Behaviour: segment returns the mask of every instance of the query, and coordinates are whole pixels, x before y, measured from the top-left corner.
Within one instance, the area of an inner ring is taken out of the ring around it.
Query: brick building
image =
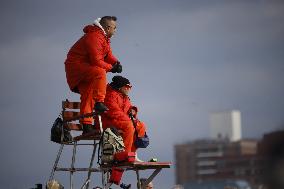
[[[263,170],[263,159],[257,152],[259,141],[255,140],[242,140],[234,142],[229,142],[231,141],[223,139],[221,140],[198,140],[182,144],[175,145],[176,171],[176,184],[184,184],[190,181],[198,181],[221,180],[227,179],[234,180],[244,180],[250,183],[250,185],[254,187],[261,184],[261,177]]]

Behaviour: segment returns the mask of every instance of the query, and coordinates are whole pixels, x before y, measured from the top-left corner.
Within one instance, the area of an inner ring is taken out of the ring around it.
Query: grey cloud
[[[136,4],[132,1],[115,2],[106,0],[104,4],[94,1],[79,2],[75,1],[42,2],[36,1],[2,2],[0,14],[1,23],[6,30],[1,30],[0,59],[1,63],[0,78],[1,95],[0,108],[2,127],[1,143],[7,144],[2,148],[6,153],[1,157],[2,176],[0,182],[9,188],[27,188],[38,182],[46,181],[58,147],[49,141],[50,125],[59,113],[61,100],[68,98],[79,101],[79,96],[70,92],[66,83],[63,63],[68,50],[75,40],[82,35],[82,27],[95,17],[108,14],[117,15],[119,19],[118,32],[112,42],[113,51],[120,59],[124,67],[123,75],[129,78],[133,84],[132,100],[140,109],[140,117],[148,125],[151,142],[151,148],[138,152],[143,160],[155,156],[162,160],[174,161],[172,144],[209,136],[209,112],[236,108],[241,110],[243,119],[243,130],[245,137],[259,137],[283,124],[283,99],[284,91],[282,86],[284,81],[283,52],[283,1],[202,1],[140,1]],[[174,169],[164,171],[155,181],[159,188],[170,188],[174,182]],[[82,150],[82,157],[87,156],[89,150]],[[13,183],[10,178],[16,178],[19,183]],[[132,178],[129,173],[129,182]]]

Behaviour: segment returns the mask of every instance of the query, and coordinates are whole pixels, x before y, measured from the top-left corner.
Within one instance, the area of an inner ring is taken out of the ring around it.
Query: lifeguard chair
[[[62,101],[62,110],[61,114],[63,123],[62,126],[66,129],[70,131],[83,131],[82,126],[79,122],[80,119],[84,117],[93,117],[97,116],[98,124],[95,128],[94,132],[89,133],[82,135],[75,136],[71,141],[65,141],[61,140],[60,145],[49,179],[49,181],[54,180],[55,172],[59,171],[70,172],[70,189],[74,189],[74,172],[88,172],[87,177],[83,182],[81,189],[88,189],[90,184],[91,178],[91,174],[94,172],[101,173],[102,179],[101,187],[104,189],[108,189],[111,185],[108,181],[110,177],[110,173],[113,166],[112,164],[103,165],[97,164],[94,167],[94,161],[96,154],[100,156],[98,148],[100,144],[100,140],[103,132],[101,117],[100,115],[94,112],[84,115],[80,115],[79,111],[80,107],[80,102],[71,102],[67,99],[64,101]],[[170,168],[171,164],[170,162],[133,162],[131,163],[126,163],[116,164],[115,166],[122,169],[127,171],[132,170],[136,172],[137,180],[137,185],[138,189],[144,189],[146,185],[152,181],[157,174],[164,168]],[[77,147],[82,145],[86,146],[87,145],[94,147],[90,158],[89,167],[81,168],[75,167],[76,153]],[[73,148],[72,152],[71,163],[69,167],[60,167],[59,163],[63,150],[66,145]],[[140,180],[140,175],[138,171],[150,169],[154,170],[150,176],[146,180],[142,187],[141,185]]]

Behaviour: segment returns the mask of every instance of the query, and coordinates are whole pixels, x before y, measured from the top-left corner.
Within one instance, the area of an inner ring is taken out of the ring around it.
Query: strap
[[[100,163],[101,157],[101,147],[102,147],[104,132],[105,132],[104,130],[101,134],[101,136],[99,142],[98,155],[98,157],[97,164],[101,165],[101,161]]]
[[[134,120],[134,116],[131,114],[129,114],[130,117],[132,121],[133,125],[135,129],[135,134],[137,139],[138,137],[138,133],[136,127],[137,126],[135,121]]]

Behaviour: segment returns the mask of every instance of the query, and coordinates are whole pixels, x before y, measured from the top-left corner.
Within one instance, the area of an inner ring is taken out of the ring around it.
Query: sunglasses
[[[129,84],[128,84],[124,86],[126,89],[131,89],[133,87]]]

